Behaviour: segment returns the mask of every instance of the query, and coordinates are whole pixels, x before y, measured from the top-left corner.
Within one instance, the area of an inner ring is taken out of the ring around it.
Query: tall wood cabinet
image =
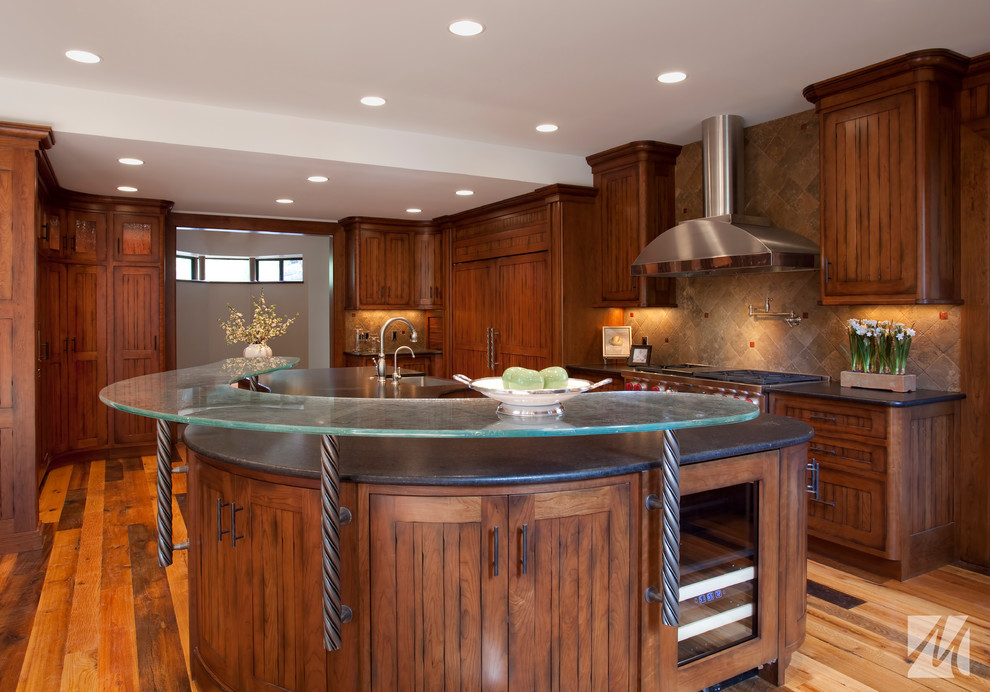
[[[594,188],[554,185],[508,200],[437,220],[450,240],[450,294],[447,300],[449,371],[474,378],[499,374],[509,366],[540,368],[572,362],[589,362],[601,356],[601,326],[622,318],[601,307],[594,307],[597,285],[588,278],[594,275],[597,231]]]
[[[166,202],[95,197],[56,189],[48,189],[37,229],[38,294],[37,325],[38,392],[41,412],[38,423],[39,455],[37,470],[39,480],[53,459],[66,454],[86,456],[105,453],[128,453],[155,441],[153,420],[109,409],[98,400],[99,391],[110,382],[160,371],[164,367],[163,262],[163,221],[171,204]]]
[[[35,425],[42,410],[36,387],[35,359],[36,343],[36,279],[34,230],[41,215],[36,193],[37,163],[41,150],[50,147],[53,142],[51,128],[0,122],[0,554],[41,547],[38,512]]]
[[[676,307],[676,284],[673,278],[633,277],[630,271],[632,263],[649,242],[676,223],[674,202],[675,198],[674,169],[680,146],[650,141],[637,141],[586,157],[594,175],[594,185],[599,191],[597,209],[599,228],[595,245],[595,256],[599,263],[599,293],[596,297],[597,304],[613,306]]]
[[[958,91],[969,60],[946,49],[916,52],[806,87],[803,95],[815,105],[820,117],[821,168],[821,292],[823,304],[951,303],[960,301],[960,246],[957,177],[959,132]]]

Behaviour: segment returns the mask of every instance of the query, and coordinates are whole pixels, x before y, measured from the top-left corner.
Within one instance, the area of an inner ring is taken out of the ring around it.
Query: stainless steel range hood
[[[631,273],[635,276],[678,276],[682,277],[809,270],[819,267],[819,249],[814,242],[796,233],[773,226],[768,219],[738,214],[743,198],[743,137],[741,116],[720,114],[702,122],[702,140],[705,188],[705,217],[682,222],[662,233],[646,246],[633,263]]]

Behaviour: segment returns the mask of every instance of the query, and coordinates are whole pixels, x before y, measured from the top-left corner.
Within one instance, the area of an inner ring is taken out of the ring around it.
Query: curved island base
[[[342,649],[324,651],[321,622],[320,443],[318,436],[191,426],[184,436],[189,453],[190,619],[193,675],[202,690],[310,690],[491,689],[698,690],[758,667],[768,680],[781,685],[790,656],[804,638],[806,563],[805,461],[810,428],[789,418],[764,415],[750,422],[678,431],[681,450],[681,628],[661,625],[660,606],[645,596],[660,580],[661,519],[650,496],[661,495],[662,432],[542,438],[444,439],[345,437],[340,439],[341,595],[351,620],[342,625]]]

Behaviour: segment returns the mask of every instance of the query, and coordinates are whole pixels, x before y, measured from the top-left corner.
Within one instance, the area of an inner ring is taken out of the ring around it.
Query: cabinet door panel
[[[69,396],[69,409],[72,413],[68,420],[70,449],[76,450],[101,446],[107,444],[108,409],[100,404],[98,394],[107,382],[105,353],[107,327],[105,267],[99,266],[73,265],[67,270],[67,331],[62,346],[66,353]]]
[[[821,466],[819,474],[819,499],[809,501],[809,530],[812,534],[827,540],[872,548],[883,551],[886,547],[886,518],[887,514],[885,498],[886,486],[883,480],[868,478]]]
[[[601,293],[603,301],[635,302],[639,293],[637,280],[631,276],[630,266],[641,249],[640,219],[638,215],[629,211],[639,209],[640,202],[639,197],[638,168],[632,166],[601,175],[602,197],[601,210],[602,236],[602,248]]]
[[[405,306],[411,304],[411,268],[412,256],[410,246],[410,238],[408,233],[385,233],[385,256],[386,262],[382,269],[382,276],[385,287],[385,304],[395,306]]]
[[[65,265],[41,262],[38,268],[38,324],[40,353],[38,365],[40,381],[38,409],[39,449],[39,474],[43,474],[52,455],[65,451],[67,443],[67,417],[65,411],[66,386],[65,369],[66,354],[63,348],[65,316],[62,307],[65,301],[67,273]]]
[[[515,366],[540,369],[550,366],[552,330],[550,303],[550,272],[548,252],[540,252],[497,259],[497,299],[498,313],[496,345],[497,360],[496,375],[508,367]]]
[[[485,260],[454,264],[452,278],[453,288],[450,313],[453,354],[451,368],[453,374],[463,374],[473,378],[485,377],[496,373],[489,367],[488,344],[488,330],[495,328],[495,295],[497,278],[494,261]]]
[[[635,666],[630,645],[631,629],[631,544],[628,483],[605,487],[510,497],[509,586],[509,669],[511,689],[629,689],[629,671]]]
[[[439,689],[500,690],[506,687],[505,562],[506,498],[458,497],[445,498],[372,495],[370,501],[371,519],[371,678],[373,690]],[[497,577],[494,570],[495,526],[502,532],[499,548],[500,570]]]
[[[823,295],[828,296],[889,295],[910,295],[917,292],[917,246],[918,230],[916,177],[915,112],[911,91],[824,114],[822,123],[823,199],[823,250],[828,265],[823,274]]]
[[[114,218],[115,251],[115,258],[119,261],[158,262],[160,257],[161,236],[160,231],[160,221],[158,217],[146,215],[128,215],[116,214]]]
[[[238,517],[238,530],[243,524],[244,544],[239,540],[235,551],[246,550],[237,557],[247,567],[241,574],[250,575],[252,601],[242,607],[252,609],[253,635],[249,651],[245,651],[244,690],[315,690],[325,678],[325,661],[322,638],[321,600],[322,596],[319,491],[242,479],[235,501],[248,502],[247,510]]]
[[[92,212],[70,211],[68,216],[69,226],[68,231],[66,256],[76,261],[91,261],[96,262],[103,261],[106,257],[107,217],[106,213]]]
[[[119,266],[114,269],[114,283],[113,380],[118,381],[160,371],[160,270],[156,267],[127,267]],[[122,412],[113,411],[114,442],[129,443],[149,442],[155,439],[154,419]]]
[[[195,579],[190,579],[195,591],[189,595],[195,600],[195,606],[189,610],[197,617],[193,625],[196,629],[194,643],[203,662],[217,673],[217,677],[240,687],[239,664],[239,648],[242,638],[236,633],[248,631],[250,623],[241,617],[246,609],[243,605],[250,602],[238,588],[237,548],[231,548],[230,534],[218,535],[219,530],[230,531],[230,502],[235,500],[234,480],[232,476],[202,463],[192,464],[194,474],[189,483],[189,504],[198,519],[190,524],[199,528],[198,534],[189,536],[195,547],[189,570],[195,571]],[[218,512],[218,499],[223,505]]]

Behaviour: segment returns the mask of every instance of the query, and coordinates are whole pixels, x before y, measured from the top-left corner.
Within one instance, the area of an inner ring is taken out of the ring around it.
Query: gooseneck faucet
[[[418,338],[418,334],[414,326],[405,317],[391,317],[382,326],[380,330],[380,340],[379,338],[380,349],[376,363],[376,373],[379,381],[385,381],[387,368],[386,364],[384,347],[386,331],[390,325],[397,321],[403,322],[410,328],[410,341],[417,342]]]
[[[411,347],[403,345],[394,350],[393,376],[392,374],[393,382],[398,383],[401,378],[400,370],[397,361],[398,352],[404,349],[408,350],[414,359],[415,358],[415,354]]]

